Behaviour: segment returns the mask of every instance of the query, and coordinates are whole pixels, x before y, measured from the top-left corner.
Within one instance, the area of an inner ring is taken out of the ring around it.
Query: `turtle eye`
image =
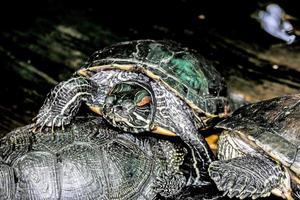
[[[153,120],[156,106],[155,106],[152,98],[154,93],[145,85],[141,83],[137,82],[130,81],[126,81],[115,85],[108,94],[106,98],[103,110],[103,116],[107,119],[109,123],[120,128],[125,131],[140,132],[147,131],[149,130]]]

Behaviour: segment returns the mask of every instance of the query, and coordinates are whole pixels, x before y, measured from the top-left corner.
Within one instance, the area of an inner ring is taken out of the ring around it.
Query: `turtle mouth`
[[[130,111],[123,108],[124,107],[118,106],[111,106],[107,108],[104,111],[105,114],[103,115],[110,121],[114,123],[112,124],[118,124],[116,123],[122,122],[126,123],[126,121],[128,125],[130,124],[128,119],[125,117],[128,116],[130,113]]]

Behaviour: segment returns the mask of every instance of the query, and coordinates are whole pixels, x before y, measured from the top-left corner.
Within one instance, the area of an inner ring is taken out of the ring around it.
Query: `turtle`
[[[119,200],[134,199],[175,199],[186,194],[193,195],[188,192],[190,188],[197,191],[196,198],[215,199],[222,197],[216,188],[204,191],[194,183],[196,176],[193,164],[193,150],[188,148],[180,139],[169,139],[126,133],[107,126],[106,122],[101,118],[93,116],[76,116],[71,124],[64,130],[57,130],[53,133],[49,127],[40,132],[32,132],[33,124],[19,128],[9,133],[0,140],[0,199],[66,199],[79,200],[92,199],[96,200],[109,199]]]
[[[226,86],[222,77],[210,63],[195,51],[184,47],[173,41],[138,40],[118,43],[95,52],[84,65],[72,78],[57,85],[49,94],[35,119],[37,128],[50,127],[63,127],[68,124],[77,113],[82,103],[95,112],[102,116],[115,127],[131,133],[141,133],[148,132],[181,137],[185,143],[195,150],[196,156],[205,161],[194,165],[202,164],[197,178],[201,179],[201,171],[205,173],[213,155],[203,137],[199,134],[198,129],[204,129],[214,122],[228,114],[229,110],[228,101],[226,95]]]
[[[265,197],[271,194],[287,199],[300,199],[300,94],[282,96],[246,105],[233,112],[231,116],[217,124],[215,128],[220,128],[221,132],[218,142],[217,160],[211,163],[208,170],[211,177],[220,191],[224,191],[224,195],[231,197],[237,197],[241,199],[248,197],[255,199],[259,197]]]

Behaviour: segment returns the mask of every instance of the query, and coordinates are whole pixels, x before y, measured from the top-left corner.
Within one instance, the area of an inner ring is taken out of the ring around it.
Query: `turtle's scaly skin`
[[[74,116],[73,116],[79,109],[83,101],[87,101],[91,99],[93,92],[98,88],[90,80],[83,77],[76,77],[68,80],[62,83],[57,85],[48,95],[41,109],[39,114],[36,118],[36,123],[41,125],[41,130],[45,126],[52,127],[52,131],[54,131],[54,125],[61,127],[64,129],[64,125],[70,124],[70,123]],[[78,99],[82,99],[79,102]],[[63,99],[60,97],[64,97]]]
[[[74,122],[63,131],[57,131],[53,133],[48,128],[39,134],[31,131],[33,124],[15,130],[0,140],[0,199],[114,199],[118,200],[129,199],[152,199],[158,195],[169,197],[180,194],[182,188],[190,187],[195,174],[192,164],[194,158],[189,150],[179,141],[171,141],[145,136],[136,136],[115,131],[106,126],[101,118],[89,117],[82,118],[77,117]],[[211,197],[218,196],[212,193]]]
[[[237,196],[244,197],[251,196],[254,198],[261,196],[269,195],[272,189],[272,193],[276,193],[275,189],[280,189],[278,194],[290,199],[289,190],[293,189],[293,197],[300,199],[300,189],[299,191],[300,179],[300,95],[299,95],[284,96],[252,104],[242,107],[233,113],[232,116],[221,122],[217,127],[224,129],[219,141],[218,157],[221,161],[216,161],[212,163],[209,169],[212,177],[215,181],[219,189],[227,191],[230,196]],[[292,188],[290,185],[292,181]]]

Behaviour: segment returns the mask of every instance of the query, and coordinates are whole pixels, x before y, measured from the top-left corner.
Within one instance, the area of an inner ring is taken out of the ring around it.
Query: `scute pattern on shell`
[[[182,48],[178,43],[167,41],[141,40],[135,41],[123,42],[105,48],[94,53],[84,67],[84,68],[88,68],[96,66],[115,64],[133,64],[138,66],[137,72],[141,69],[150,71],[160,78],[164,83],[177,92],[179,96],[185,100],[189,101],[201,109],[205,112],[216,114],[224,112],[224,106],[228,103],[225,97],[226,91],[224,81],[216,69],[201,56],[192,50],[186,48]]]
[[[15,130],[0,140],[0,186],[1,184],[0,194],[6,194],[4,198],[15,199],[40,199],[44,198],[55,199],[153,199],[157,194],[153,186],[157,177],[161,177],[170,166],[170,161],[174,162],[173,156],[185,156],[187,151],[181,142],[172,142],[147,136],[136,136],[116,131],[108,127],[101,118],[89,117],[77,117],[72,125],[68,126],[65,130],[52,133],[50,128],[43,129],[43,132],[35,133],[32,132],[33,125],[29,125]],[[172,185],[165,185],[164,191],[172,191]],[[181,165],[185,159],[183,159],[177,165]],[[174,173],[174,177],[181,174]],[[174,188],[179,187],[174,184]],[[189,173],[186,177],[190,177]]]
[[[233,113],[231,117],[226,119],[219,124],[218,127],[236,131],[243,135],[244,135],[258,146],[266,153],[286,166],[291,168],[299,177],[300,175],[300,101],[300,94],[296,95],[292,95],[279,97],[272,99],[263,101],[242,107]]]

